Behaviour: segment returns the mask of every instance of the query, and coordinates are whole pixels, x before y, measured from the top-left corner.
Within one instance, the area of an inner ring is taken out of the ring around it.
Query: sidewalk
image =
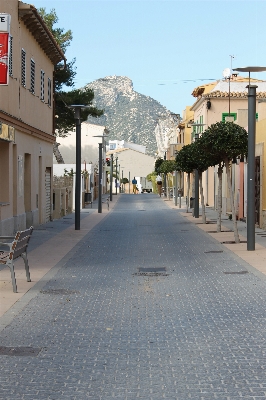
[[[211,207],[206,207],[206,224],[202,224],[201,209],[200,207],[200,214],[199,218],[194,218],[192,215],[192,209],[188,209],[188,214],[186,211],[186,204],[184,196],[181,200],[181,209],[179,206],[179,198],[177,207],[174,205],[174,201],[162,197],[165,203],[170,207],[180,212],[183,217],[194,223],[198,227],[217,241],[223,244],[226,248],[230,250],[237,256],[249,264],[253,269],[252,273],[256,273],[256,270],[265,275],[266,280],[266,231],[256,227],[255,232],[255,251],[247,251],[247,226],[245,222],[237,221],[237,223],[240,240],[239,244],[233,243],[235,242],[233,228],[233,222],[229,220],[227,215],[222,215],[222,232],[216,232],[216,228],[217,212]]]
[[[27,283],[23,259],[18,259],[15,263],[15,273],[18,293],[13,293],[12,286],[11,276],[9,268],[4,268],[0,270],[0,317],[8,311],[15,303],[19,301],[18,308],[22,307],[28,299],[24,300],[24,296],[32,287],[31,295],[34,295],[35,285],[56,266],[64,265],[70,257],[85,235],[106,217],[112,210],[120,195],[113,195],[109,210],[106,203],[107,195],[103,195],[102,213],[98,213],[98,201],[96,200],[90,205],[86,205],[86,208],[81,210],[81,230],[75,230],[75,213],[70,214],[60,219],[48,222],[35,228],[28,249],[28,253],[31,281]],[[43,285],[46,281],[47,280],[43,280]],[[41,288],[39,283],[38,290]],[[49,279],[53,276],[50,274]]]

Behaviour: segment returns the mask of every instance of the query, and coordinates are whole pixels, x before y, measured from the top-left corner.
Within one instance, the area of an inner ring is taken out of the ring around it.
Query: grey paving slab
[[[101,223],[91,230],[83,240],[39,287],[39,291],[0,334],[0,400],[30,399],[78,400],[141,399],[149,400],[174,399],[266,399],[266,282],[248,271],[243,263],[220,244],[170,208],[158,196],[150,195],[122,195],[115,208]],[[1,355],[1,347],[29,347],[41,349],[33,356],[14,356]],[[161,273],[140,273],[138,268],[163,268],[167,269]],[[246,271],[245,274],[227,274]]]

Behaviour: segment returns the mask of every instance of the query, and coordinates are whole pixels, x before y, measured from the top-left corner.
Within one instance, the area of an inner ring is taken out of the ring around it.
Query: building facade
[[[8,68],[9,80],[8,85],[0,85],[0,235],[12,234],[17,230],[47,222],[51,216],[52,193],[51,186],[52,182],[53,150],[53,144],[55,140],[53,123],[54,119],[53,84],[54,66],[64,59],[64,55],[39,14],[35,7],[17,0],[1,0],[0,7],[0,12],[11,16],[9,40],[9,51]]]

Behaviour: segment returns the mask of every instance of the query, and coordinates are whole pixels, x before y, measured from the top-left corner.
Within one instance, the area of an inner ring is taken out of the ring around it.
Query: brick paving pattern
[[[266,281],[250,273],[241,262],[228,250],[179,214],[164,204],[163,200],[154,195],[122,195],[113,211],[83,239],[70,258],[14,319],[0,334],[0,400],[86,400],[135,399],[156,400],[217,399],[221,400],[246,399],[266,399]],[[159,268],[158,272],[139,272],[139,268]]]

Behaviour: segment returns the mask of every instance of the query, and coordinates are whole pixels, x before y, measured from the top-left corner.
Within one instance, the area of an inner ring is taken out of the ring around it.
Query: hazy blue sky
[[[54,7],[59,18],[58,26],[73,31],[73,41],[66,54],[69,61],[75,57],[77,70],[76,87],[78,88],[96,79],[111,75],[126,76],[133,80],[134,90],[152,97],[175,113],[181,113],[185,106],[193,104],[194,98],[190,95],[193,89],[209,79],[221,79],[223,70],[231,65],[230,55],[234,55],[231,66],[236,67],[252,65],[266,66],[266,18],[266,0],[254,0],[224,1],[214,0],[210,1],[148,0],[123,1],[63,0],[30,0],[37,8],[44,6],[48,12]],[[256,77],[266,80],[266,73],[260,73]]]

